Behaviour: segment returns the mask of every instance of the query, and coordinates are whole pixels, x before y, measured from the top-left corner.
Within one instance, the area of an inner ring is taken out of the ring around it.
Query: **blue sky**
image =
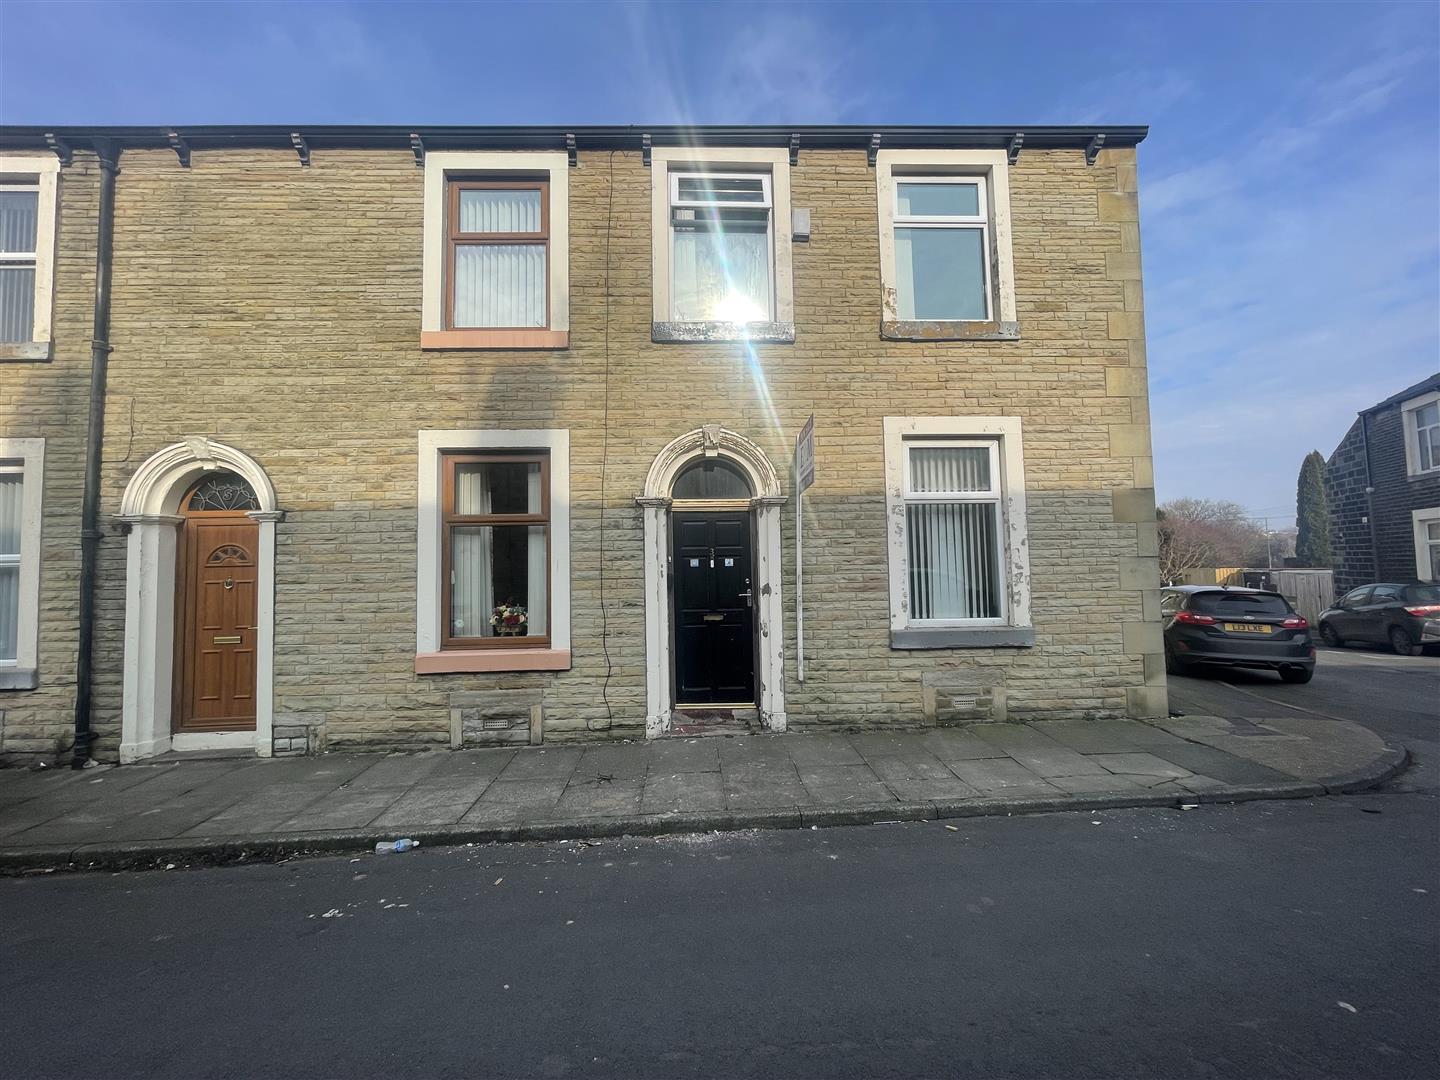
[[[399,124],[802,123],[1151,124],[1152,135],[1141,147],[1141,200],[1158,495],[1234,498],[1258,515],[1290,516],[1300,458],[1313,447],[1328,454],[1359,410],[1440,368],[1440,4],[1094,4],[733,4],[30,3],[0,0],[0,120],[6,123],[395,123]]]

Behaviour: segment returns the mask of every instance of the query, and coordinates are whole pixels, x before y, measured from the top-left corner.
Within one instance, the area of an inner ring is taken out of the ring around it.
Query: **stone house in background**
[[[1361,412],[1329,459],[1325,473],[1337,596],[1361,585],[1378,581],[1440,581],[1440,373],[1435,374]]]
[[[265,754],[939,723],[1009,718],[1166,714],[1135,183],[1140,128],[610,128],[6,129],[0,131],[0,750],[8,759],[65,752],[80,712],[90,717],[96,757],[129,762],[172,750],[242,747]],[[76,706],[81,523],[93,324],[108,323],[90,706]],[[813,414],[815,477],[800,507],[791,468],[797,434]],[[110,255],[102,242],[107,189],[114,192]]]

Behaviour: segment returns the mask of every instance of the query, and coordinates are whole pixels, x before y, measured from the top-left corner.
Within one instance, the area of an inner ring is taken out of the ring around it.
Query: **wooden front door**
[[[674,512],[672,524],[675,594],[676,703],[680,705],[716,704],[754,705],[754,596],[750,514],[746,511]]]
[[[181,534],[178,603],[176,625],[179,674],[174,729],[177,733],[254,730],[256,719],[256,622],[258,525],[242,513],[204,512],[188,514]]]

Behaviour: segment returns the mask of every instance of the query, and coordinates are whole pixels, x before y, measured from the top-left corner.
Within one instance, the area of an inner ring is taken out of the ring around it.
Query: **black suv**
[[[1274,669],[1286,683],[1308,683],[1314,674],[1315,652],[1307,623],[1280,593],[1253,589],[1194,585],[1165,588],[1161,602],[1166,668],[1169,673],[1183,673],[1200,665]]]
[[[1440,585],[1430,584],[1376,583],[1352,590],[1320,615],[1319,632],[1327,645],[1338,647],[1350,642],[1389,645],[1398,655],[1416,655],[1426,646],[1440,644]]]

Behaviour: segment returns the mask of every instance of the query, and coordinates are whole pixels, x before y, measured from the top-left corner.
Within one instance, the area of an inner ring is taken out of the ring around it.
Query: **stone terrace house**
[[[88,746],[99,759],[133,761],[171,750],[247,747],[259,754],[662,736],[678,732],[908,726],[1005,717],[1165,715],[1137,209],[1136,153],[1144,128],[599,128],[9,129],[0,133],[0,749],[9,760]],[[94,587],[88,594],[82,552],[88,430],[98,434]],[[796,436],[813,414],[814,482],[799,502],[793,475]],[[103,375],[103,429],[87,422],[93,361]]]
[[[1440,373],[1435,374],[1361,412],[1327,463],[1326,482],[1337,596],[1371,582],[1440,581]]]

